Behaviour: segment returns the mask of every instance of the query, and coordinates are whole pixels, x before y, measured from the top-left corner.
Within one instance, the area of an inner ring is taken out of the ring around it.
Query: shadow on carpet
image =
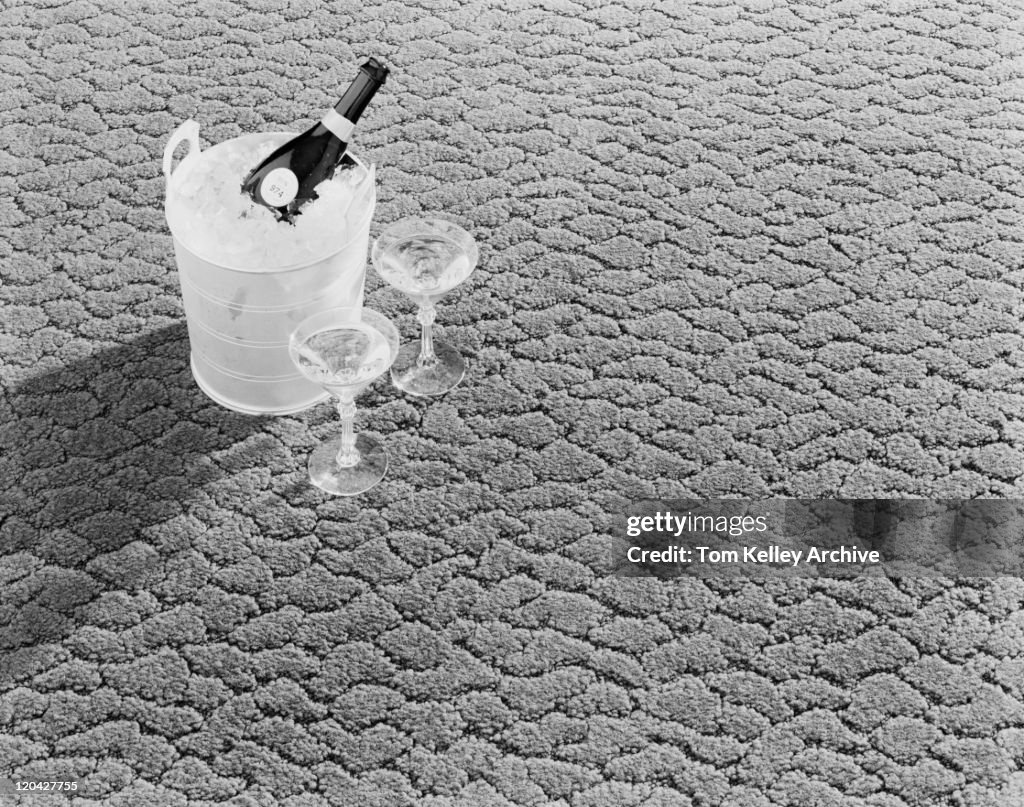
[[[183,323],[154,331],[128,344],[110,348],[61,369],[45,373],[5,393],[2,443],[0,510],[0,556],[5,558],[2,575],[8,606],[17,602],[17,613],[0,628],[0,649],[9,650],[62,640],[74,630],[71,612],[100,594],[96,584],[114,589],[153,588],[155,571],[166,578],[157,588],[184,584],[163,563],[160,553],[174,548],[160,546],[160,525],[198,510],[209,496],[202,487],[229,474],[241,456],[268,450],[258,436],[267,419],[232,413],[209,401],[193,382],[189,368],[187,332]],[[0,664],[0,685],[10,679]]]

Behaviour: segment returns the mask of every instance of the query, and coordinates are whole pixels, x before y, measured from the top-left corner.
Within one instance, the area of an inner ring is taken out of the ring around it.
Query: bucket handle
[[[198,135],[199,131],[199,124],[195,120],[189,119],[180,125],[171,135],[165,148],[163,158],[163,171],[168,184],[171,180],[173,156],[177,146],[186,140],[190,143],[189,154],[201,152]]]

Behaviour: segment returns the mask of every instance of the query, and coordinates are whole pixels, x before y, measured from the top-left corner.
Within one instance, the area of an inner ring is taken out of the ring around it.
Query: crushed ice
[[[247,173],[290,136],[269,134],[243,142],[229,141],[201,152],[189,165],[182,164],[173,174],[167,200],[168,221],[174,233],[189,249],[211,262],[252,271],[268,270],[320,260],[342,248],[362,222],[373,197],[374,169],[355,165],[337,171],[332,179],[317,186],[318,198],[307,204],[293,224],[277,221],[272,211],[255,204],[239,190]]]

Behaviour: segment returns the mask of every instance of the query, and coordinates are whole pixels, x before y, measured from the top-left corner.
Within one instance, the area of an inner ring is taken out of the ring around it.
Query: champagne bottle
[[[323,181],[331,178],[340,164],[354,162],[346,154],[348,143],[355,124],[371,99],[386,79],[389,69],[376,59],[370,58],[360,69],[359,73],[335,107],[327,112],[318,124],[278,148],[248,174],[242,185],[242,192],[248,194],[254,202],[272,210],[279,219],[291,222],[305,204],[316,198],[315,187]]]

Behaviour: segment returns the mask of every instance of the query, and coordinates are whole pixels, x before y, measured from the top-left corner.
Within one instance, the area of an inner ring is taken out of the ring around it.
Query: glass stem
[[[356,412],[356,405],[353,398],[343,399],[339,398],[337,408],[342,421],[342,431],[341,446],[336,459],[339,467],[346,468],[356,465],[360,460],[360,455],[355,445],[354,420]]]
[[[436,307],[429,301],[422,304],[419,311],[418,318],[422,327],[421,336],[421,348],[417,363],[421,367],[432,365],[436,362],[436,355],[433,348],[432,326],[436,318]]]

